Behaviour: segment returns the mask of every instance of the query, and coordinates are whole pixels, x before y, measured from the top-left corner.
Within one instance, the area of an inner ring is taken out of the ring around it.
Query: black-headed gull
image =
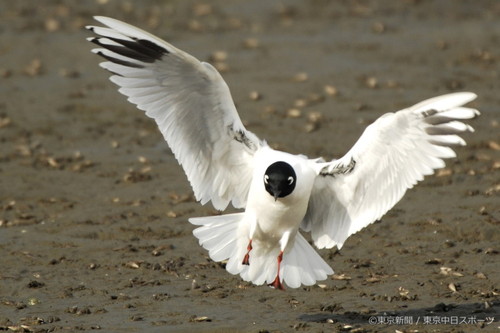
[[[119,91],[148,116],[154,119],[168,144],[187,175],[197,200],[204,204],[211,201],[216,209],[224,210],[230,202],[237,208],[244,208],[244,212],[217,216],[190,218],[190,222],[199,226],[193,233],[214,261],[227,261],[226,270],[258,285],[265,283],[277,289],[284,289],[284,283],[293,289],[325,279],[334,272],[300,233],[299,229],[309,232],[317,248],[341,247],[350,235],[379,219],[401,199],[407,189],[445,165],[443,159],[457,156],[450,146],[465,145],[465,141],[457,135],[474,129],[460,121],[480,115],[477,110],[462,106],[477,97],[471,92],[452,93],[426,100],[404,110],[383,115],[367,128],[349,152],[342,158],[328,162],[274,150],[242,125],[228,87],[216,69],[143,30],[112,18],[94,17],[106,27],[88,26],[97,36],[88,39],[100,47],[92,51],[108,60],[100,65],[114,74],[109,79],[120,87]]]

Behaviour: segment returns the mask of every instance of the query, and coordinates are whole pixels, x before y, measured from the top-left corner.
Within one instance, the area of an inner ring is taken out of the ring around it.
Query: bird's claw
[[[273,287],[275,289],[284,291],[285,289],[284,285],[281,282],[279,276],[276,276],[275,280],[271,283],[268,284],[268,286]]]

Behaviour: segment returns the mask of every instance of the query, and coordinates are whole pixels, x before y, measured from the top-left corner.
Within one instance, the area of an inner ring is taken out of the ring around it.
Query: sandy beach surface
[[[0,1],[0,331],[15,332],[383,332],[500,332],[500,2],[492,0],[394,1],[118,1],[114,0],[82,1],[31,1]],[[468,146],[456,148],[458,158],[447,161],[447,166],[415,187],[381,220],[349,238],[343,248],[319,251],[336,274],[315,286],[276,291],[264,286],[254,286],[226,272],[223,265],[212,262],[193,236],[189,217],[215,214],[213,206],[196,203],[186,177],[153,122],[116,91],[85,38],[91,35],[84,27],[94,23],[93,15],[111,16],[146,29],[199,58],[215,65],[226,79],[245,126],[276,148],[313,157],[339,158],[353,145],[366,126],[384,113],[398,110],[427,98],[454,91],[474,91],[479,98],[471,104],[483,114],[469,123],[477,130],[464,136]]]

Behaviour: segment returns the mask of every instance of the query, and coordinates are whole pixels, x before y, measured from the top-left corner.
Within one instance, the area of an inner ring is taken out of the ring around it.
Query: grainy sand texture
[[[500,332],[500,2],[492,0],[307,1],[80,1],[0,1],[0,331],[15,332],[403,332]],[[454,91],[473,91],[480,97],[470,105],[481,110],[482,116],[469,122],[477,131],[463,136],[469,145],[456,148],[458,158],[447,161],[447,166],[415,187],[382,219],[350,237],[341,250],[319,251],[336,273],[316,286],[276,291],[264,286],[254,286],[226,272],[223,265],[212,262],[193,236],[189,217],[215,214],[213,207],[197,204],[186,177],[153,122],[116,91],[85,38],[91,35],[84,27],[95,22],[92,15],[110,16],[143,28],[201,59],[217,66],[227,82],[245,126],[276,148],[313,157],[339,158],[353,145],[366,126],[384,113],[398,110],[427,98]]]

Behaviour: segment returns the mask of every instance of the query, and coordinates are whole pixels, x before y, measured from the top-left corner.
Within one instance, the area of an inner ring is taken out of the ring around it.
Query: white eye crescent
[[[269,178],[270,177],[266,174],[264,177],[264,180],[265,184],[268,184]]]
[[[288,180],[288,184],[291,185],[293,184],[294,180],[295,179],[291,176],[286,180]]]

